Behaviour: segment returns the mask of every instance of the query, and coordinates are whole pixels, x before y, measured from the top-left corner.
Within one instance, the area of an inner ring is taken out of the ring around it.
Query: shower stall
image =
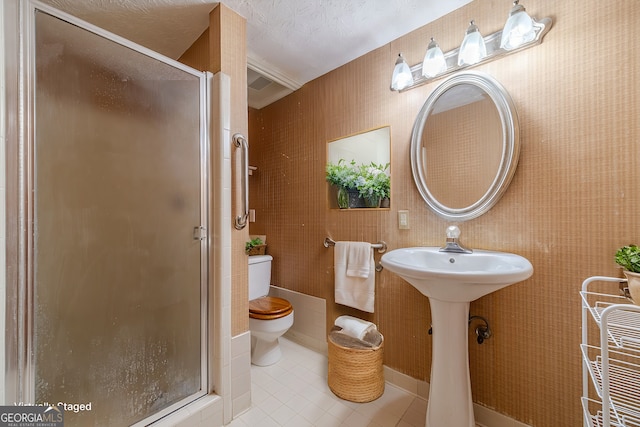
[[[195,70],[34,1],[21,4],[22,108],[24,128],[20,155],[20,222],[24,228],[18,250],[21,268],[17,299],[19,378],[16,395],[23,403],[66,404],[65,426],[146,425],[207,394],[212,388],[208,365],[210,312],[208,291],[209,239],[209,75]]]

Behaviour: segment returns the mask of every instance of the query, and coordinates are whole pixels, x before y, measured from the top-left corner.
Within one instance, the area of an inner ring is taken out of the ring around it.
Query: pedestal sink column
[[[533,267],[527,259],[518,255],[493,251],[475,250],[471,253],[441,251],[439,247],[415,247],[394,250],[383,255],[380,261],[383,267],[399,275],[429,299],[431,309],[433,336],[430,390],[426,421],[426,427],[475,427],[469,371],[468,340],[468,323],[470,302],[510,285],[529,278],[533,272]]]
[[[432,330],[432,357],[430,387],[426,420],[426,427],[475,427],[469,370],[468,345],[468,332],[469,302],[448,302],[429,298],[431,310]]]

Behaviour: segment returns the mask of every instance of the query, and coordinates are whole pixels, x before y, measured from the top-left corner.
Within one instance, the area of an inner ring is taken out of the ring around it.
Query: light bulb
[[[431,40],[426,51],[422,66],[422,75],[428,78],[433,77],[445,71],[446,71],[447,67],[443,52],[432,37]]]
[[[410,68],[404,59],[400,52],[396,61],[394,69],[392,76],[391,86],[391,90],[399,91],[413,84],[413,77]]]
[[[472,65],[482,60],[487,54],[485,42],[478,28],[472,19],[468,28],[458,53],[458,66],[467,65]]]
[[[515,0],[514,5],[510,12],[510,15],[503,29],[500,46],[502,49],[509,50],[515,49],[524,44],[531,41],[535,38],[535,32],[532,19],[526,12],[525,8],[518,4],[520,0]]]

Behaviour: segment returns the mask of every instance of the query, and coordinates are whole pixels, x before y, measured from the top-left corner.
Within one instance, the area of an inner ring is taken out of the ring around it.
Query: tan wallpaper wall
[[[188,50],[184,52],[178,60],[181,62],[198,70],[205,71],[205,70],[212,71],[214,69],[210,63],[209,58],[210,32],[208,27],[193,44]]]
[[[621,275],[612,258],[618,246],[640,241],[639,196],[640,110],[638,79],[640,56],[635,53],[635,27],[640,18],[640,2],[586,0],[577,7],[569,2],[542,0],[525,4],[532,16],[551,16],[555,23],[541,45],[475,68],[495,76],[512,95],[520,117],[522,149],[518,169],[508,191],[490,213],[460,225],[463,242],[470,247],[515,252],[528,258],[536,269],[532,278],[471,303],[471,313],[487,317],[495,336],[478,346],[470,333],[470,355],[474,401],[534,426],[581,426],[580,302],[578,292],[582,279],[594,274]],[[431,340],[427,332],[430,317],[428,299],[388,271],[378,272],[375,314],[369,315],[333,303],[333,250],[322,247],[325,235],[340,240],[386,241],[390,248],[442,244],[447,223],[429,212],[412,182],[409,159],[409,140],[414,117],[437,82],[400,94],[388,91],[392,68],[399,51],[411,65],[421,61],[430,35],[447,51],[459,45],[469,20],[473,18],[485,34],[500,30],[511,6],[507,1],[479,0],[311,82],[284,99],[258,111],[250,110],[251,163],[259,168],[251,180],[251,207],[256,209],[257,222],[251,225],[251,233],[267,234],[269,253],[275,257],[272,281],[279,286],[327,299],[327,328],[337,316],[346,312],[376,322],[385,336],[385,364],[421,380],[429,379]],[[325,175],[326,141],[390,123],[392,140],[392,203],[390,211],[348,211],[327,209]],[[409,209],[410,230],[397,230],[398,209]]]
[[[223,4],[218,4],[210,14],[210,26],[182,56],[180,61],[197,69],[216,73],[221,71],[231,77],[231,134],[239,132],[246,136],[248,132],[247,117],[246,36],[246,20]],[[235,336],[248,330],[248,279],[247,258],[244,252],[244,246],[248,238],[248,228],[239,231],[232,228],[232,256],[231,335]],[[237,175],[232,178],[232,217],[241,212],[239,190],[235,184],[240,182]],[[240,169],[240,158],[236,154],[236,150],[232,150],[232,173],[238,173]]]

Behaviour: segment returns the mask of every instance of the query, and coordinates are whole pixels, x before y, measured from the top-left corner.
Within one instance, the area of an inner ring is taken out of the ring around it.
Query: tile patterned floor
[[[327,384],[327,360],[325,356],[284,338],[280,338],[284,357],[277,363],[268,367],[251,366],[252,386],[252,407],[230,423],[229,427],[409,427],[424,427],[427,403],[425,400],[387,383],[383,395],[377,400],[367,403],[353,403],[339,398],[332,393]]]

